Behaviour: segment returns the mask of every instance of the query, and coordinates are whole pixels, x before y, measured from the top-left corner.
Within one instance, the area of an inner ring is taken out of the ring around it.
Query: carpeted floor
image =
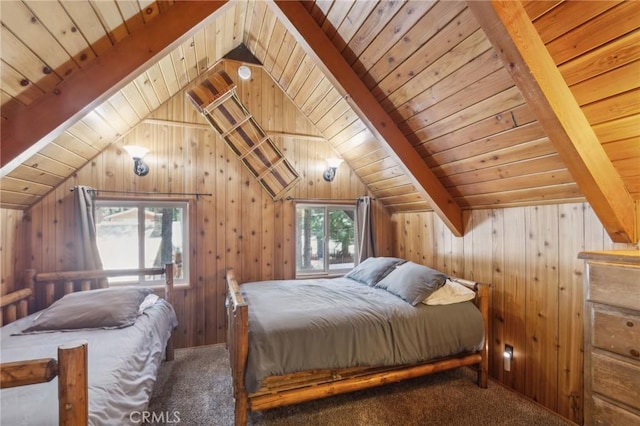
[[[428,425],[456,425],[473,426],[514,425],[531,426],[572,425],[547,410],[490,381],[488,389],[480,389],[475,382],[476,374],[466,367],[399,383],[282,408],[249,414],[249,425],[343,425],[347,426]],[[233,404],[228,356],[224,344],[177,350],[175,360],[163,363],[148,409],[153,413],[165,413],[166,418],[179,417],[179,424],[193,426],[222,426],[233,425]]]

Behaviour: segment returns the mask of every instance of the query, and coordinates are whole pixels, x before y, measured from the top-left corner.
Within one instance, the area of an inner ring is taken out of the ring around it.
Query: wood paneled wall
[[[433,267],[449,274],[491,284],[492,303],[490,352],[491,356],[490,374],[499,381],[581,425],[582,420],[583,312],[583,262],[577,258],[579,251],[630,248],[634,247],[612,243],[589,205],[580,203],[472,211],[465,211],[466,232],[463,238],[454,237],[439,218],[434,213],[393,213],[393,254]],[[514,347],[514,357],[510,373],[503,370],[502,355],[506,342]]]
[[[21,288],[22,271],[25,269],[26,261],[24,254],[24,241],[23,212],[18,210],[8,209],[0,209],[0,290],[0,295],[4,295]]]
[[[180,324],[177,331],[176,347],[187,347],[225,341],[224,278],[226,268],[235,267],[241,281],[292,278],[294,273],[294,213],[292,201],[273,201],[212,128],[179,124],[175,122],[206,123],[181,92],[152,115],[156,122],[143,122],[116,144],[110,146],[90,163],[27,211],[28,266],[43,271],[75,269],[74,211],[70,190],[74,185],[86,185],[108,191],[192,192],[213,193],[196,199],[191,234],[191,289],[177,291],[173,298]],[[274,140],[303,177],[289,195],[295,198],[332,198],[352,200],[367,193],[365,186],[345,164],[340,167],[334,182],[326,183],[322,177],[326,158],[336,155],[325,141],[278,135]],[[273,82],[259,67],[254,67],[251,83],[239,82],[238,91],[239,97],[265,130],[275,133],[317,135],[317,131]],[[380,255],[391,254],[390,215],[375,202],[378,242]],[[147,146],[151,150],[144,160],[150,165],[150,173],[145,178],[133,175],[133,161],[122,148],[126,143]],[[228,74],[235,77],[237,64],[227,61],[223,65]],[[172,120],[172,124],[157,124],[159,120]]]

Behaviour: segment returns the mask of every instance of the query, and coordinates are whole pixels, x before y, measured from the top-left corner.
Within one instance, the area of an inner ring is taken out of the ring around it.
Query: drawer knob
[[[630,321],[630,320],[626,322],[626,325],[629,327],[633,327],[634,325],[633,321]]]
[[[639,351],[635,349],[631,349],[630,352],[630,353],[632,356],[637,358],[640,357],[640,353]]]

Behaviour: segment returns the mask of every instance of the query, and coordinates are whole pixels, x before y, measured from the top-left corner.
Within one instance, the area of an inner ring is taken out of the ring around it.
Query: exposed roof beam
[[[635,225],[635,211],[634,202],[623,181],[611,162],[545,46],[521,3],[510,0],[468,1],[468,5],[501,58],[529,106],[542,126],[579,187],[613,241],[631,243],[638,241]]]
[[[146,25],[117,44],[110,50],[67,78],[51,92],[29,105],[16,111],[3,122],[1,131],[2,141],[0,160],[2,169],[0,175],[5,175],[42,148],[92,109],[107,99],[152,64],[161,58],[214,18],[214,13],[219,10],[227,1],[181,1],[176,3]]]
[[[369,129],[385,146],[390,156],[397,161],[418,191],[427,201],[455,236],[463,236],[464,230],[461,209],[443,185],[424,162],[414,148],[384,109],[304,7],[299,1],[269,1],[269,5],[272,10],[325,75],[348,101],[356,113]]]

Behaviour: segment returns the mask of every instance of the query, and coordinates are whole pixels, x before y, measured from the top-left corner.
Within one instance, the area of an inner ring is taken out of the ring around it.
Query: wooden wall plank
[[[446,99],[450,96],[461,90],[461,87],[466,87],[484,77],[503,67],[494,51],[489,50],[475,58],[465,65],[439,81],[424,91],[418,94],[400,106],[395,107],[394,116],[397,114],[399,119],[406,120],[433,105]]]
[[[22,222],[25,217],[22,211],[10,209],[0,209],[0,231],[1,235],[0,252],[1,258],[0,263],[1,267],[0,274],[0,295],[4,295],[16,290],[22,288],[22,278],[27,258],[26,260],[23,255],[25,248]]]
[[[86,66],[91,60],[95,58],[95,54],[83,36],[80,32],[71,30],[75,25],[65,11],[60,3],[56,2],[45,2],[28,0],[25,3],[35,16],[57,40],[65,51],[70,53],[73,60],[79,67]]]
[[[640,113],[640,103],[636,101],[640,98],[640,87],[606,99],[597,101],[582,107],[582,110],[588,120],[592,125],[618,118]]]
[[[411,56],[396,68],[383,79],[379,80],[377,85],[372,91],[379,100],[392,94],[410,80],[421,75],[421,79],[426,81],[436,77],[423,70],[440,60],[450,49],[470,38],[465,44],[457,50],[464,52],[471,48],[487,50],[490,46],[485,45],[482,39],[487,39],[478,31],[478,26],[469,10],[464,10],[458,18],[453,20]],[[450,54],[448,60],[444,60],[439,69],[448,69],[452,66]],[[406,93],[409,89],[404,89],[397,97]],[[399,105],[396,100],[394,104]],[[414,80],[416,83],[421,80]]]
[[[558,289],[558,218],[557,205],[546,208],[532,207],[526,208],[525,213],[531,249],[527,254],[527,276],[525,321],[526,325],[526,347],[527,361],[525,394],[553,410],[557,410],[557,380],[541,381],[540,377],[556,378],[558,374]]]
[[[559,65],[569,60],[593,49],[637,28],[637,17],[640,12],[640,6],[637,2],[631,1],[626,1],[618,5],[607,13],[602,14],[589,21],[563,36],[547,44],[547,48],[555,63]],[[607,2],[606,3],[613,4],[613,2]]]
[[[529,16],[532,20],[534,20],[546,12],[554,7],[558,4],[562,3],[563,0],[546,0],[542,1],[538,0],[523,0],[523,5]]]
[[[598,76],[571,86],[571,92],[580,106],[602,99],[638,88],[638,82],[637,75],[640,65],[640,61],[636,61],[612,70]]]
[[[511,372],[504,372],[503,383],[524,394],[526,385],[527,358],[525,325],[527,276],[527,254],[530,250],[529,241],[526,237],[527,232],[524,208],[514,208],[503,210],[504,224],[504,243],[504,258],[495,260],[504,264],[504,309],[502,313],[504,320],[504,329],[503,344],[510,344],[514,349]]]
[[[375,36],[398,11],[404,2],[383,2],[378,3],[375,9],[370,13],[369,17],[350,40],[348,44],[342,52],[348,63],[353,64],[371,42]]]
[[[615,68],[640,59],[640,31],[636,31],[619,38],[596,50],[592,51],[577,58],[561,65],[559,69],[562,74],[567,85],[571,86],[580,82],[594,77]]]
[[[454,238],[433,212],[392,214],[393,254],[428,265],[434,265],[449,274],[473,280],[479,274],[489,277],[492,295],[491,377],[558,412],[579,424],[582,418],[581,381],[582,289],[582,265],[576,257],[580,250],[600,250],[614,246],[590,206],[585,203],[484,210],[465,213],[470,231],[464,238]],[[515,348],[511,372],[503,371],[501,350],[506,342]],[[425,260],[415,256],[416,253],[429,253]],[[617,248],[636,249],[631,245],[616,245]]]
[[[431,105],[405,121],[400,126],[403,131],[411,131],[411,129],[418,129],[457,113],[462,109],[469,107],[476,103],[480,102],[498,93],[513,87],[513,83],[505,69],[501,69],[490,74],[468,85],[465,89],[450,96],[445,100]]]
[[[583,384],[582,366],[583,362],[582,350],[583,344],[583,334],[582,329],[584,314],[583,310],[584,262],[577,258],[576,253],[585,250],[583,238],[578,238],[584,234],[584,206],[579,204],[558,205],[559,220],[558,259],[559,290],[558,295],[558,343],[558,406],[557,411],[566,418],[573,419],[577,424],[582,424],[582,411],[581,407]]]
[[[53,90],[62,79],[55,73],[44,74],[43,70],[47,65],[15,36],[6,27],[2,26],[0,31],[2,54],[2,61],[10,66],[14,69],[19,70],[30,81],[35,84],[43,91]]]
[[[360,0],[356,0],[340,25],[336,26],[337,30],[330,38],[338,50],[342,52],[348,44],[375,7],[377,6],[378,1]]]
[[[2,5],[2,22],[12,33],[26,45],[59,76],[65,77],[79,69],[78,66],[55,38],[48,31],[44,24],[36,18],[32,20],[35,17],[23,2],[4,2]]]
[[[28,79],[6,63],[2,63],[2,67],[0,69],[0,80],[3,86],[3,92],[7,94],[20,104],[25,105],[29,105],[41,96],[45,92],[37,86],[29,83]],[[26,83],[26,87],[22,85]]]
[[[62,5],[91,47],[98,57],[112,47],[112,43],[94,10],[89,2],[66,2]]]
[[[372,89],[395,69],[406,61],[412,55],[421,53],[425,54],[429,51],[422,47],[437,33],[439,28],[444,28],[452,19],[456,18],[465,7],[464,2],[454,2],[440,1],[424,15],[416,25],[415,25],[392,47],[374,64],[368,68],[367,73],[363,78],[368,87]],[[456,25],[461,25],[463,20],[464,16],[460,16],[456,21]],[[431,46],[438,46],[436,42]]]
[[[404,36],[406,32],[414,26],[421,18],[426,13],[433,7],[436,2],[435,0],[430,1],[410,2],[404,3],[398,11],[376,35],[374,39],[369,43],[353,65],[353,69],[358,75],[362,76],[366,74],[368,69],[375,63]]]
[[[544,43],[547,43],[559,37],[563,34],[588,21],[610,8],[615,6],[617,2],[611,1],[592,1],[587,3],[568,2],[564,2],[547,13],[535,20],[535,25]],[[558,25],[557,22],[563,22],[563,25]]]

